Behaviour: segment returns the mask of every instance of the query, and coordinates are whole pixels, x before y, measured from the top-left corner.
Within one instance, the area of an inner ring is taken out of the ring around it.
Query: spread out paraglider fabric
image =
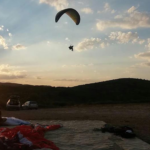
[[[78,12],[74,9],[70,8],[66,9],[65,9],[58,12],[55,18],[55,21],[58,22],[58,21],[63,14],[67,14],[76,24],[77,26],[80,22],[80,16]]]
[[[0,150],[30,150],[46,148],[53,150],[59,150],[59,148],[51,141],[44,138],[44,133],[48,131],[55,130],[61,127],[61,125],[45,125],[47,126],[37,124],[32,127],[32,126],[25,125],[17,126],[13,128],[0,128]]]

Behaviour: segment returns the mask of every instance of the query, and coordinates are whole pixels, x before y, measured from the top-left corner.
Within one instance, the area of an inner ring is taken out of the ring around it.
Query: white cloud
[[[19,50],[26,49],[26,47],[20,44],[18,44],[13,46],[12,45],[12,50]]]
[[[90,39],[84,39],[79,43],[78,44],[76,48],[75,49],[75,50],[80,51],[85,51],[91,49],[100,48],[104,48],[109,45],[108,43],[104,43],[101,39],[97,38],[92,38]]]
[[[116,12],[117,11],[113,10],[111,12],[112,14]]]
[[[104,9],[101,11],[96,12],[99,13],[104,13],[108,12],[112,13],[112,14],[116,12],[113,8],[112,10],[109,4],[110,3],[105,3],[104,5]]]
[[[144,62],[146,63],[142,63],[142,66],[150,67],[150,62]]]
[[[53,7],[58,11],[68,7],[68,1],[66,0],[39,0],[39,3],[44,3],[49,5]]]
[[[111,10],[109,3],[105,3],[104,8],[104,9],[106,12]]]
[[[5,30],[8,32],[9,30],[10,29]]]
[[[3,27],[0,27],[0,31],[3,31]]]
[[[137,9],[135,8],[137,7],[133,6],[127,10],[128,13],[132,13]]]
[[[0,45],[2,45],[4,49],[8,49],[8,47],[6,43],[4,38],[1,36],[0,37]]]
[[[8,34],[10,38],[12,35],[11,33]]]
[[[105,48],[106,46],[106,45],[103,41],[100,45],[101,48]]]
[[[118,19],[119,19],[123,17],[122,15],[117,15],[113,18]]]
[[[147,45],[145,45],[150,51],[150,38],[148,38],[147,41]]]
[[[125,33],[123,32],[111,32],[109,36],[110,40],[116,40],[120,43],[128,43],[130,41],[133,43],[138,42],[139,38],[137,32],[134,33],[130,32]]]
[[[86,50],[95,48],[96,46],[97,45],[101,43],[101,39],[97,38],[92,38],[90,39],[82,39],[84,40],[80,42],[75,49],[77,49],[77,51],[85,51]]]
[[[150,60],[150,51],[146,51],[148,52],[145,52],[134,55],[135,58],[143,59]]]
[[[7,65],[8,64],[2,64],[4,65],[0,65],[0,78],[3,79],[13,79],[20,78],[24,78],[28,75],[26,75],[26,71],[22,70],[23,71],[16,70],[16,67]]]
[[[145,41],[146,40],[139,40],[139,44],[143,44]]]
[[[96,24],[97,29],[101,31],[107,28],[117,28],[128,29],[145,28],[150,28],[150,15],[147,13],[146,13],[135,11],[134,7],[131,7],[128,11],[131,13],[126,13],[121,16],[123,17],[116,16],[114,20],[107,20],[105,21],[99,20]]]
[[[67,36],[65,39],[66,41],[70,41],[70,40]]]
[[[92,14],[93,12],[94,11],[90,8],[82,8],[84,9],[80,10],[86,14]]]

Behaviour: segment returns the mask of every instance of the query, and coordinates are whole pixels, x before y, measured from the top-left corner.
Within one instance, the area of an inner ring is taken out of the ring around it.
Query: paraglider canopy
[[[80,16],[78,12],[74,9],[73,8],[70,8],[62,10],[57,13],[55,18],[55,22],[59,22],[58,21],[62,15],[66,13],[76,24],[77,26],[80,22]]]

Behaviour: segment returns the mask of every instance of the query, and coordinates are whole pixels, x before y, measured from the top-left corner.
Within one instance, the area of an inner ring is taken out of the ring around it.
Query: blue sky
[[[40,85],[63,86],[72,86],[120,78],[138,78],[150,80],[150,8],[149,10],[150,0],[128,0],[124,1],[118,0],[50,0],[2,0],[0,3],[0,82],[8,82],[25,84]],[[80,25],[76,25],[70,17],[64,14],[56,24],[55,19],[57,12],[66,8],[74,8],[79,12],[81,19]],[[70,51],[67,47],[74,44],[74,52]]]

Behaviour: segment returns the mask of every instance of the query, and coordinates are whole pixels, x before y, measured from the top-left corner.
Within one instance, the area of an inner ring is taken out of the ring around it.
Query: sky
[[[121,78],[136,78],[150,80],[150,8],[149,10],[150,0],[128,0],[124,1],[120,0],[20,0],[1,0],[0,3],[0,82],[6,82],[36,85],[44,85],[70,87],[78,85],[86,84]],[[62,15],[57,24],[55,21],[55,17],[58,12],[67,8],[74,8],[80,15],[81,20],[79,25],[76,25],[74,21],[66,14]],[[69,45],[74,45],[74,52],[68,49]]]

